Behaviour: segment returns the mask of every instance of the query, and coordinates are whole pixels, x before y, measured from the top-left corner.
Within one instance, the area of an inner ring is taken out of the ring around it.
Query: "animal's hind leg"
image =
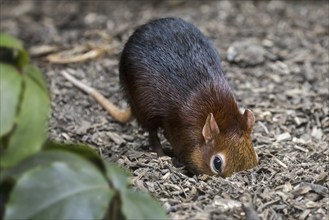
[[[160,140],[157,133],[157,129],[154,130],[150,131],[149,132],[149,144],[154,152],[156,152],[159,157],[165,155],[163,151],[162,146],[160,142]]]

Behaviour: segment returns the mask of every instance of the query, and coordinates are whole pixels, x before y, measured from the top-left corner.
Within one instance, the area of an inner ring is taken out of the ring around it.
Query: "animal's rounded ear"
[[[246,122],[247,130],[251,132],[255,123],[255,119],[254,115],[251,110],[247,109],[246,109],[243,116],[244,116],[244,118]]]
[[[210,113],[207,117],[206,121],[202,130],[202,134],[204,138],[206,143],[207,143],[213,140],[219,133],[220,132],[219,129],[217,122],[216,122],[214,117],[212,113]]]

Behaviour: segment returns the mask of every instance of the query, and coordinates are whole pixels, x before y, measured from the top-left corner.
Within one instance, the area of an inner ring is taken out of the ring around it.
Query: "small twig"
[[[309,150],[304,148],[297,145],[292,146],[296,149],[297,149],[306,153],[310,152],[309,151]]]
[[[268,206],[276,203],[280,201],[281,201],[281,199],[277,199],[272,201],[271,201],[264,204],[259,207],[260,212],[261,211]]]
[[[67,55],[63,55],[69,50],[56,53],[48,55],[47,58],[48,61],[53,63],[64,64],[72,63],[83,62],[93,59],[94,59],[102,55],[106,52],[106,50],[101,48],[93,48],[93,49],[83,52],[82,52],[79,54],[72,54],[68,56]]]
[[[268,152],[268,156],[269,154],[274,160],[274,161],[286,169],[289,167],[281,161],[274,155]]]
[[[184,189],[181,184],[181,183],[180,181],[179,186],[183,192],[185,197],[185,198],[189,198],[188,197]]]
[[[259,121],[258,120],[258,124],[263,128],[267,135],[268,133],[269,135],[269,132],[267,128],[264,124],[265,123],[263,123]]]
[[[278,157],[273,156],[273,158],[275,161],[276,162],[280,165],[286,169],[289,167],[277,158]]]

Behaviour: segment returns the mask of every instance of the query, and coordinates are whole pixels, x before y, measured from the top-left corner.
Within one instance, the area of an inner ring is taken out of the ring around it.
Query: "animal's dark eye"
[[[219,156],[215,156],[213,162],[213,168],[217,173],[221,173],[222,160],[221,159]]]

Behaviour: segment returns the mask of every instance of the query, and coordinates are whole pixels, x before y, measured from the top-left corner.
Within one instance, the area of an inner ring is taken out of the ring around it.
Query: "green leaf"
[[[94,149],[90,146],[83,144],[74,144],[63,143],[63,144],[50,141],[46,143],[43,147],[44,149],[49,150],[53,150],[55,149],[59,150],[63,150],[77,154],[82,157],[83,157],[88,160],[94,164],[105,174],[105,166],[102,159],[100,158]]]
[[[19,50],[24,50],[22,42],[16,38],[8,34],[2,33],[0,35],[0,47],[6,47]]]
[[[0,47],[7,48],[13,50],[14,50],[15,58],[14,56],[15,61],[15,65],[19,66],[17,67],[22,67],[28,63],[29,59],[29,57],[26,51],[24,50],[22,42],[16,38],[12,36],[7,34],[1,33],[0,36]],[[16,52],[17,50],[17,54]]]
[[[44,148],[47,149],[51,150],[52,149],[63,150],[78,154],[83,157],[88,158],[86,159],[93,158],[99,158],[99,157],[95,150],[92,149],[92,147],[84,144],[66,143],[59,143],[51,141],[45,144]]]
[[[122,168],[121,169],[118,165],[105,161],[106,171],[106,175],[108,179],[111,183],[114,188],[118,190],[124,190],[130,183],[129,173]]]
[[[39,166],[35,166],[24,173],[18,180],[11,193],[5,212],[5,219],[98,219],[102,219],[107,211],[110,202],[114,195],[114,192],[110,190],[107,180],[103,176],[101,172],[94,166],[87,161],[74,154],[66,152],[49,152],[40,153],[39,156],[34,158],[46,161],[42,156],[47,155],[46,157],[53,156],[48,164],[44,164]]]
[[[29,76],[30,76],[30,78],[34,80],[46,93],[48,96],[48,91],[46,82],[44,76],[37,67],[31,64],[27,65],[26,65],[23,72]]]
[[[0,173],[0,182],[2,182],[5,180],[10,178],[15,180],[16,181],[22,175],[29,170],[39,166],[44,166],[50,164],[54,162],[62,161],[63,162],[70,161],[72,158],[72,153],[67,152],[65,151],[57,150],[53,149],[55,150],[43,151],[42,151],[31,156],[27,158],[13,167],[8,169],[3,169]]]
[[[128,219],[153,219],[151,220],[160,219],[168,219],[164,210],[151,196],[145,193],[132,191],[133,190],[127,190],[125,191],[121,191],[122,208],[121,206],[122,214]]]
[[[19,97],[21,92],[22,82],[22,77],[14,67],[8,64],[0,63],[0,137],[8,133],[12,128],[14,124],[16,116],[19,103]]]
[[[17,120],[16,127],[10,137],[7,149],[0,155],[0,165],[3,167],[9,167],[14,165],[26,157],[39,151],[42,145],[47,137],[47,131],[46,133],[48,119],[50,110],[50,105],[48,97],[44,90],[39,86],[31,79],[27,76],[24,75],[25,87],[20,108],[20,111]]]

